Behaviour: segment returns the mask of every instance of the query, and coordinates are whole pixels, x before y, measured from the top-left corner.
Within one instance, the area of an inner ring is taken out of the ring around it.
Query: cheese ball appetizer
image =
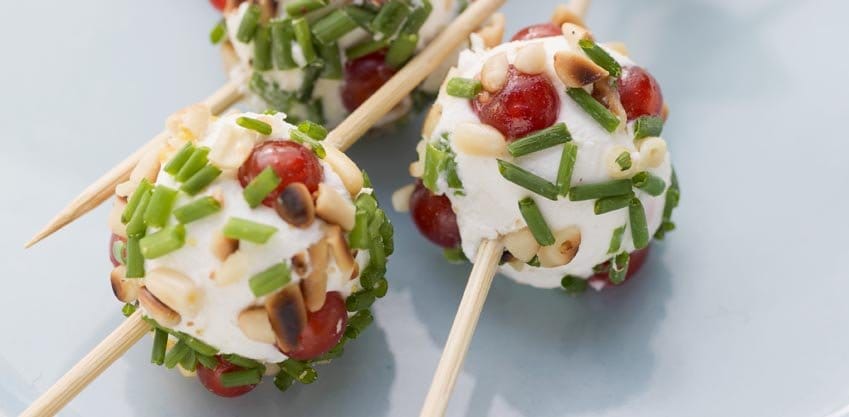
[[[213,43],[221,42],[226,67],[232,79],[245,81],[246,104],[253,109],[271,108],[288,113],[291,120],[307,119],[334,127],[374,93],[420,50],[439,34],[466,5],[466,1],[450,0],[358,0],[350,1],[328,0],[234,1],[218,2],[224,17],[211,35]],[[438,71],[421,85],[411,98],[406,99],[383,119],[382,124],[397,120],[409,112],[416,100],[421,108],[434,96],[450,64]]]
[[[666,114],[660,86],[648,71],[631,60],[619,44],[599,45],[578,20],[534,25],[519,32],[512,41],[490,49],[477,45],[461,53],[458,66],[452,69],[425,123],[418,161],[411,165],[411,173],[419,181],[401,190],[392,201],[402,209],[409,209],[420,232],[432,242],[445,248],[452,259],[473,259],[482,241],[501,238],[506,246],[499,271],[518,282],[541,288],[562,288],[571,293],[620,284],[643,264],[652,238],[660,238],[674,227],[670,217],[680,195],[666,142],[661,136]]]
[[[328,131],[316,123],[303,122],[296,126],[287,123],[283,113],[233,114],[214,119],[207,107],[197,104],[169,118],[167,142],[160,151],[145,156],[127,182],[120,184],[109,222],[111,231],[112,288],[117,298],[125,304],[125,315],[139,309],[155,330],[151,362],[197,376],[211,392],[228,398],[249,392],[266,375],[273,375],[275,385],[284,390],[295,381],[310,383],[317,377],[313,364],[339,357],[347,340],[354,339],[373,320],[368,307],[387,292],[386,262],[393,249],[393,228],[373,196],[367,177],[339,150],[321,143]]]

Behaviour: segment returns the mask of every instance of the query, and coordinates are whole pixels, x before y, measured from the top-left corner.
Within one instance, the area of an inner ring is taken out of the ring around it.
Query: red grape
[[[229,398],[241,396],[253,390],[257,385],[248,385],[232,387],[226,387],[221,384],[221,375],[224,373],[243,370],[244,369],[231,363],[217,356],[218,364],[215,369],[209,369],[198,363],[197,370],[197,377],[207,390],[219,396]]]
[[[650,251],[650,246],[646,247],[646,248],[634,251],[630,255],[628,270],[625,279],[626,283],[633,275],[637,273],[644,264]],[[609,280],[608,272],[602,272],[596,274],[589,278],[589,283],[603,283],[605,287],[608,286],[617,286]],[[607,262],[606,266],[610,264]],[[617,285],[623,285],[621,283]]]
[[[211,5],[218,10],[223,12],[226,5],[227,0],[210,0]]]
[[[496,128],[511,141],[525,136],[533,132],[547,128],[556,123],[560,107],[560,99],[556,89],[545,74],[532,75],[522,73],[511,65],[506,83],[500,91],[490,94],[486,93],[478,95],[472,102],[473,108],[483,122]]]
[[[272,140],[258,144],[240,168],[238,174],[241,185],[245,187],[269,165],[281,180],[280,185],[266,197],[262,204],[271,207],[274,201],[286,186],[293,183],[303,183],[310,192],[315,192],[323,176],[323,169],[314,153],[310,150],[299,144],[290,141]]]
[[[622,104],[626,111],[628,120],[633,120],[642,116],[660,116],[663,108],[663,97],[660,85],[650,73],[641,67],[634,66],[624,67],[619,84],[619,91]]]
[[[347,110],[352,112],[362,104],[396,73],[396,70],[390,67],[385,61],[385,51],[380,51],[349,61],[345,65],[345,81],[341,91],[343,102]]]
[[[125,261],[127,256],[127,252],[126,245],[127,239],[117,235],[113,233],[110,238],[109,247],[110,259],[114,267],[124,264],[120,260],[115,257],[115,251],[114,249],[117,242],[122,242],[122,256]]]
[[[294,350],[283,353],[291,358],[298,360],[309,360],[314,359],[324,354],[337,345],[344,333],[346,327],[348,316],[345,302],[339,292],[328,292],[326,297],[325,303],[319,311],[307,313],[307,324],[301,332],[298,345]]]
[[[563,34],[561,27],[558,26],[552,23],[542,23],[523,28],[512,37],[510,41],[516,41],[536,39],[554,36],[559,36]]]
[[[410,211],[414,222],[420,232],[430,241],[444,248],[455,248],[460,246],[460,235],[455,213],[452,208],[450,200],[445,195],[436,195],[426,188],[422,183],[418,182],[410,198]]]

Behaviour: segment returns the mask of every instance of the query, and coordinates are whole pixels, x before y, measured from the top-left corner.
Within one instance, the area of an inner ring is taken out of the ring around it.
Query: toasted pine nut
[[[539,260],[542,267],[550,268],[557,267],[570,263],[577,253],[580,247],[581,239],[581,235],[580,230],[573,226],[554,232],[555,244],[550,246],[542,247],[538,253]]]
[[[126,267],[123,265],[119,265],[113,269],[110,275],[110,281],[113,293],[119,301],[126,303],[131,303],[137,301],[139,290],[142,286],[143,279],[129,279],[125,278],[126,274]]]
[[[137,164],[130,173],[129,180],[139,182],[145,178],[152,182],[155,182],[158,176],[160,166],[159,153],[159,149],[144,154]]]
[[[131,196],[139,185],[139,181],[128,180],[117,185],[115,191],[116,196],[124,198]]]
[[[216,233],[212,240],[210,248],[215,257],[219,260],[223,262],[232,254],[238,250],[239,246],[239,241],[235,239],[226,238],[222,233]]]
[[[332,188],[324,184],[319,184],[318,193],[315,205],[315,211],[317,216],[332,224],[337,224],[347,231],[353,230],[355,222],[356,209],[353,203],[345,198]]]
[[[143,286],[139,291],[138,300],[141,306],[149,316],[161,325],[169,327],[173,327],[180,323],[181,319],[181,315],[166,305]]]
[[[234,125],[223,125],[218,132],[218,136],[212,149],[209,154],[209,160],[221,169],[238,169],[250,155],[259,136],[257,133],[245,130]]]
[[[350,279],[353,280],[357,279],[359,277],[360,273],[360,267],[358,263],[354,263],[354,266],[351,272]]]
[[[601,45],[605,47],[624,56],[629,56],[629,50],[624,42],[616,41],[606,42]]]
[[[507,57],[505,53],[500,53],[491,57],[483,64],[480,77],[483,88],[487,91],[494,93],[502,89],[507,80],[509,65]],[[424,136],[429,138],[429,135]]]
[[[609,176],[614,179],[621,179],[630,178],[636,174],[639,169],[638,162],[629,149],[623,146],[611,146],[605,153],[604,159],[606,170]],[[631,158],[631,162],[630,167],[623,169],[616,161],[623,153],[627,153]]]
[[[493,48],[502,43],[505,29],[505,16],[501,13],[494,13],[483,27],[476,32],[481,38],[486,48]]]
[[[516,231],[504,236],[503,241],[506,248],[514,258],[524,263],[529,262],[537,253],[540,247],[533,235],[527,227]]]
[[[249,339],[257,342],[271,344],[275,344],[275,336],[270,323],[268,314],[265,308],[261,307],[249,307],[242,311],[238,317],[238,325],[243,334]]]
[[[392,204],[395,211],[403,213],[409,212],[410,208],[409,203],[410,198],[415,188],[415,184],[409,184],[395,191],[392,196]]]
[[[206,131],[211,120],[212,115],[209,107],[204,104],[194,104],[178,111],[170,116],[166,122],[166,129],[175,136],[184,135],[188,134],[192,136],[188,139],[192,140],[203,135]]]
[[[521,72],[527,74],[534,75],[543,73],[546,68],[546,51],[542,43],[536,42],[523,47],[518,51],[515,59],[514,66]]]
[[[121,237],[125,238],[127,237],[126,230],[126,225],[120,220],[127,203],[122,199],[116,198],[114,202],[108,218],[108,224],[112,233]]]
[[[422,135],[426,138],[430,138],[440,119],[442,115],[442,105],[436,102],[431,108],[427,115],[423,125]]]
[[[667,154],[667,144],[662,138],[656,137],[651,137],[638,140],[637,146],[640,154],[640,160],[643,167],[650,168],[658,168],[664,161]]]
[[[310,271],[310,267],[308,261],[308,256],[307,252],[301,252],[296,254],[291,258],[292,270],[297,276],[303,277],[307,275]]]
[[[311,194],[307,188],[303,183],[292,183],[285,187],[278,197],[279,204],[275,204],[274,207],[278,215],[288,223],[299,228],[307,228],[313,223],[316,213],[316,209]]]
[[[557,76],[567,87],[574,88],[580,88],[594,83],[604,78],[610,76],[608,72],[590,59],[586,55],[570,51],[557,51],[554,56],[554,66]]]
[[[165,268],[158,268],[147,272],[145,279],[145,287],[163,303],[179,313],[186,316],[191,317],[195,316],[201,307],[203,297],[203,293],[192,280],[192,279],[181,273],[171,269]]]
[[[585,27],[572,23],[566,23],[562,25],[562,31],[567,40],[572,47],[577,51],[581,50],[578,46],[578,41],[586,39],[593,40],[593,36]]]
[[[586,25],[582,18],[574,12],[573,12],[569,6],[564,4],[561,4],[556,7],[551,19],[552,23],[558,26],[561,26],[566,23],[571,23],[582,27],[586,27]]]
[[[227,257],[221,264],[218,269],[214,272],[213,279],[217,285],[222,286],[233,284],[247,277],[248,269],[250,265],[250,259],[243,251],[236,251]]]
[[[328,163],[334,171],[340,178],[351,196],[357,196],[362,189],[364,182],[362,173],[356,164],[342,152],[333,147],[326,147],[326,156],[323,160]]]
[[[336,225],[331,225],[327,227],[325,232],[326,236],[325,238],[330,249],[330,251],[339,269],[342,273],[344,275],[350,272],[355,267],[355,260],[341,228]]]
[[[507,151],[507,146],[505,138],[498,130],[491,126],[485,124],[470,122],[463,122],[457,126],[452,136],[452,140],[458,151],[469,155],[495,157],[505,155]]]
[[[327,289],[328,248],[327,242],[322,240],[311,246],[308,250],[310,257],[311,270],[310,274],[301,281],[301,289],[303,294],[306,307],[311,312],[315,312],[321,309],[325,302]]]
[[[298,343],[300,335],[307,322],[307,312],[300,286],[296,284],[290,284],[279,291],[270,295],[266,301],[265,307],[271,326],[275,335],[276,343],[277,347],[283,351],[290,351],[296,347]]]

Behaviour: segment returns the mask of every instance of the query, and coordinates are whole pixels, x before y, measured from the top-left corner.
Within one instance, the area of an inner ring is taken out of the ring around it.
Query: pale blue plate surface
[[[625,287],[577,298],[519,286],[502,279],[495,283],[448,413],[453,416],[822,416],[849,403],[849,274],[847,270],[849,223],[849,138],[847,134],[849,7],[845,1],[691,0],[596,0],[587,19],[601,40],[626,40],[635,59],[651,69],[662,84],[673,113],[666,132],[683,187],[683,202],[675,218],[680,228],[657,246],[643,271]],[[7,1],[3,1],[0,127],[0,261],[3,287],[0,296],[0,414],[16,415],[122,320],[108,284],[106,208],[101,208],[28,252],[21,244],[84,186],[157,132],[168,113],[203,97],[224,81],[217,52],[207,43],[206,33],[217,17],[204,1]],[[405,215],[394,214],[398,250],[390,265],[391,293],[376,305],[377,322],[334,365],[320,368],[320,381],[280,395],[268,382],[251,395],[233,401],[212,397],[196,382],[148,364],[149,338],[136,346],[66,409],[67,416],[416,416],[445,339],[469,268],[444,264],[439,250],[420,239]],[[392,191],[405,183],[419,124],[418,119],[402,129],[368,137],[351,154],[370,172],[385,206]],[[509,32],[547,18],[556,1],[511,1],[507,8]]]

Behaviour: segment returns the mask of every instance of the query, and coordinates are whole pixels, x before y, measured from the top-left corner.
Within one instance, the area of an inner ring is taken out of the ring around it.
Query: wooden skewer
[[[456,315],[448,336],[444,349],[420,414],[421,417],[440,417],[444,415],[471,341],[504,248],[503,243],[499,240],[487,240],[482,243],[475,258],[474,265]],[[573,0],[568,6],[579,16],[585,16],[591,0]]]
[[[90,383],[147,333],[151,328],[142,318],[141,311],[136,311],[43,394],[25,410],[21,413],[19,417],[32,417],[53,416],[58,412]]]

